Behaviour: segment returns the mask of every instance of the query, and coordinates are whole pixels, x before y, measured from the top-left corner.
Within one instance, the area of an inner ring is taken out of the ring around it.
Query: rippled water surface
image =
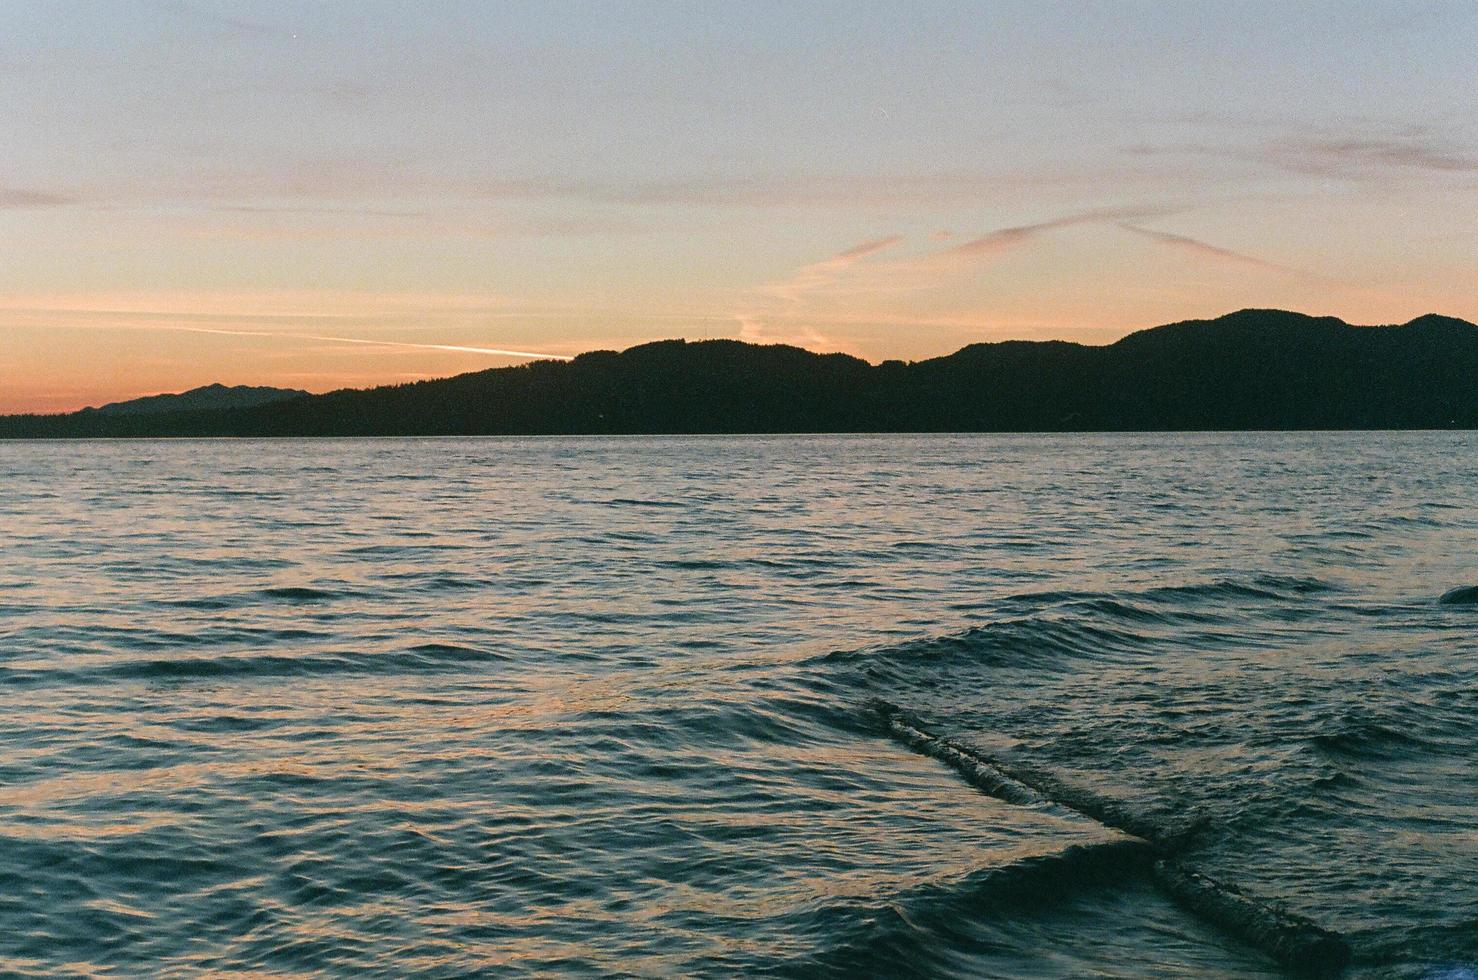
[[[0,443],[0,974],[73,976],[253,972],[275,975],[1279,975],[1272,958],[1174,904],[1137,870],[1094,863],[1116,833],[1065,808],[1001,803],[891,738],[867,704],[876,697],[907,707],[935,731],[1081,792],[1204,824],[1182,857],[1202,871],[1347,937],[1359,976],[1458,976],[1478,950],[1478,605],[1439,604],[1443,592],[1478,582],[1478,437],[1472,433]]]

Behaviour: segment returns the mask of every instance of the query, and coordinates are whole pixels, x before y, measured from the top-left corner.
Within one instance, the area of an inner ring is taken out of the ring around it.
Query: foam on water
[[[1350,944],[1353,976],[1459,975],[1477,961],[1478,636],[1463,604],[1440,598],[1474,580],[1478,441],[1463,433],[1332,434],[162,442],[0,445],[0,874],[0,974],[41,975],[256,972],[283,975],[925,974],[943,976],[1279,975],[1298,955],[1279,951],[1278,923],[1314,923]],[[921,756],[860,709],[874,698],[905,706],[947,752]]]

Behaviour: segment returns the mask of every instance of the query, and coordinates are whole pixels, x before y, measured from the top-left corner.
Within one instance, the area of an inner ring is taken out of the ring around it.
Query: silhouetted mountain
[[[307,391],[272,387],[230,386],[212,384],[180,393],[148,396],[82,410],[110,415],[162,414],[254,407],[291,398],[309,395]]]
[[[75,414],[0,418],[0,436],[347,435],[884,431],[1170,430],[1366,428],[1478,428],[1478,325],[1430,314],[1400,326],[1368,327],[1281,311],[1246,310],[1216,319],[1177,323],[1136,333],[1103,348],[1063,342],[973,344],[949,356],[911,363],[891,360],[875,366],[851,356],[728,341],[660,341],[618,352],[590,352],[567,362],[544,361],[401,386],[342,391],[243,409],[144,415]]]

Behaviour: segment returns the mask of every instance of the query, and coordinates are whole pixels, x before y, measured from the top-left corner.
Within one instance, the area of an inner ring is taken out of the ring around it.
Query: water
[[[1179,907],[1135,868],[1094,865],[1117,833],[1061,807],[1012,805],[974,791],[951,769],[892,740],[865,704],[878,696],[904,706],[940,733],[1081,792],[1159,814],[1203,817],[1185,862],[1347,937],[1359,976],[1458,976],[1478,958],[1478,607],[1436,603],[1449,588],[1478,583],[1478,435],[1369,433],[52,443],[0,444],[0,973],[57,976],[254,971],[274,975],[1280,975],[1274,960]]]

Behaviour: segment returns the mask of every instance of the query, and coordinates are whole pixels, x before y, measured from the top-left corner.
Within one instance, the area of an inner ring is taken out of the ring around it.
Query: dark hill
[[[112,403],[84,411],[114,415],[135,414],[155,414],[253,407],[287,399],[309,395],[307,391],[272,387],[230,386],[212,384],[175,394],[161,394]]]
[[[1478,325],[1430,314],[1400,326],[1367,327],[1280,311],[1246,310],[1213,320],[1187,321],[1138,332],[1102,348],[1062,342],[974,344],[947,356],[913,363],[889,361],[875,366],[851,356],[728,341],[660,341],[618,352],[590,352],[567,362],[544,361],[407,385],[296,398],[250,408],[143,415],[113,415],[92,411],[63,416],[0,417],[0,437],[204,435],[352,435],[718,432],[1138,430],[1368,428],[1478,428]]]

